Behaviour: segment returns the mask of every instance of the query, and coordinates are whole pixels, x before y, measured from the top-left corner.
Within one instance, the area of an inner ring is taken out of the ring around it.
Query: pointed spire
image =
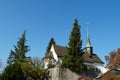
[[[92,47],[90,40],[90,36],[88,30],[88,26],[87,28],[87,43],[86,47]]]
[[[93,54],[93,48],[90,41],[90,36],[88,31],[88,27],[87,30],[87,43],[86,48],[86,52],[91,55]]]

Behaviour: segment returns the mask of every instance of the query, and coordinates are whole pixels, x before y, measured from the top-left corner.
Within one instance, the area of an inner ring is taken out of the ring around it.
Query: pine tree
[[[74,26],[71,33],[69,40],[68,46],[67,49],[67,53],[63,58],[62,66],[70,69],[73,70],[81,72],[83,71],[85,67],[83,62],[84,60],[82,56],[83,54],[83,50],[81,49],[82,47],[82,43],[80,31],[80,25],[79,27],[78,22],[76,19],[73,25]]]
[[[52,44],[56,44],[55,40],[53,39],[55,38],[51,38],[47,48],[46,51],[45,55],[47,55],[47,52],[48,54],[51,48]]]
[[[14,46],[15,49],[10,51],[10,54],[7,61],[8,64],[12,64],[17,61],[24,61],[25,57],[26,58],[25,54],[29,51],[29,47],[30,46],[26,45],[26,31],[24,31],[24,34],[23,32],[22,36],[17,43],[18,44]]]

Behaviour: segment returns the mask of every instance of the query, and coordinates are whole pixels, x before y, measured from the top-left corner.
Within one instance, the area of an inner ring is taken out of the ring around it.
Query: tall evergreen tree
[[[45,52],[46,56],[49,51],[50,51],[52,44],[56,44],[55,40],[53,39],[55,38],[51,38],[47,48],[46,50],[46,54]]]
[[[62,66],[70,69],[73,70],[81,72],[83,71],[85,67],[83,62],[84,60],[82,56],[83,54],[83,50],[81,49],[82,47],[82,43],[80,29],[80,25],[79,27],[78,22],[76,19],[73,25],[74,26],[71,33],[69,40],[68,46],[67,49],[67,53],[63,58]]]
[[[26,45],[26,31],[25,30],[23,34],[22,35],[22,36],[17,43],[18,44],[14,46],[15,49],[10,51],[10,54],[7,61],[8,64],[12,64],[16,61],[24,61],[25,57],[26,58],[25,54],[29,51],[29,47],[30,46]]]

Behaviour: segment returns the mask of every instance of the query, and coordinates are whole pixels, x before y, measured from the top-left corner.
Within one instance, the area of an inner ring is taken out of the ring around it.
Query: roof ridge
[[[56,44],[54,44],[52,45],[59,46],[64,47],[64,46]]]

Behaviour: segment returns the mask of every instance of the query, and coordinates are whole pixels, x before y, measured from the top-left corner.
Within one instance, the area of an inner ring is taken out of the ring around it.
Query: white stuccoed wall
[[[96,68],[97,68],[103,73],[107,72],[107,69],[102,65],[104,64],[96,63],[88,63],[86,62],[83,64],[87,65],[91,65],[95,67]]]
[[[50,50],[51,53],[52,51],[53,56],[56,61],[58,61],[58,58],[53,46],[53,44]]]
[[[53,57],[56,61],[57,62],[58,62],[58,58],[56,53],[54,49],[54,46],[52,44],[50,51],[51,53],[52,51]],[[47,69],[48,68],[47,64],[48,66],[49,60],[50,59],[48,59],[44,61],[44,69]]]

